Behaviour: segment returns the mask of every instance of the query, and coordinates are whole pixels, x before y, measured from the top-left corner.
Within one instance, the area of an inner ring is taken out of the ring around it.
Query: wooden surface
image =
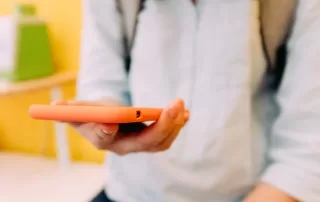
[[[5,82],[0,84],[0,96],[7,96],[15,94],[29,92],[42,89],[49,88],[56,86],[58,86],[64,83],[75,81],[77,77],[77,73],[75,72],[65,72],[67,73],[63,73],[55,74],[51,76],[33,80],[21,82],[13,83]]]

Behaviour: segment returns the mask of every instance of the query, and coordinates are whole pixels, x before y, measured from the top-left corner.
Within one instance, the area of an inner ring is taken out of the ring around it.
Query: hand
[[[141,123],[133,124],[107,124],[85,123],[70,123],[75,129],[78,132],[89,141],[98,149],[107,150],[114,152],[120,155],[136,152],[160,152],[169,149],[171,145],[176,138],[180,131],[187,121],[189,117],[189,113],[185,111],[184,102],[180,99],[179,99],[164,109],[158,121],[153,123],[148,127]],[[110,101],[92,103],[75,101],[64,101],[52,103],[56,105],[61,105],[65,104],[72,105],[93,105],[116,106],[120,106],[119,102],[111,101]]]
[[[244,202],[299,202],[287,194],[280,190],[268,184],[263,183],[259,183],[249,196],[246,198]]]

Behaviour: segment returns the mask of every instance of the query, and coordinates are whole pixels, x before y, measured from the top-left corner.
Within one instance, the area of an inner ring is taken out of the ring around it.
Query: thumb
[[[75,100],[59,100],[57,101],[53,101],[49,104],[52,105],[60,105],[77,106],[105,106],[102,103],[96,102],[81,101]]]

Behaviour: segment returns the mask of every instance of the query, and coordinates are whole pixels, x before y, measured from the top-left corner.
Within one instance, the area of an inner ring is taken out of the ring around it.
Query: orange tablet
[[[162,110],[161,108],[147,108],[125,107],[108,107],[104,106],[72,105],[32,105],[29,109],[29,114],[33,119],[48,120],[60,121],[67,122],[81,122],[104,123],[130,123],[150,121],[154,121],[158,120],[161,114]]]

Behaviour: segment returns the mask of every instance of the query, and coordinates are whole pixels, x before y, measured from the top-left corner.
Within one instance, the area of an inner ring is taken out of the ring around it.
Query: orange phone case
[[[118,107],[96,106],[81,105],[83,106],[76,105],[32,105],[29,109],[29,114],[32,118],[42,120],[50,120],[68,122],[81,122],[104,123],[129,123],[150,121],[154,121],[158,120],[161,114],[162,110],[161,108],[147,108],[125,107]]]

